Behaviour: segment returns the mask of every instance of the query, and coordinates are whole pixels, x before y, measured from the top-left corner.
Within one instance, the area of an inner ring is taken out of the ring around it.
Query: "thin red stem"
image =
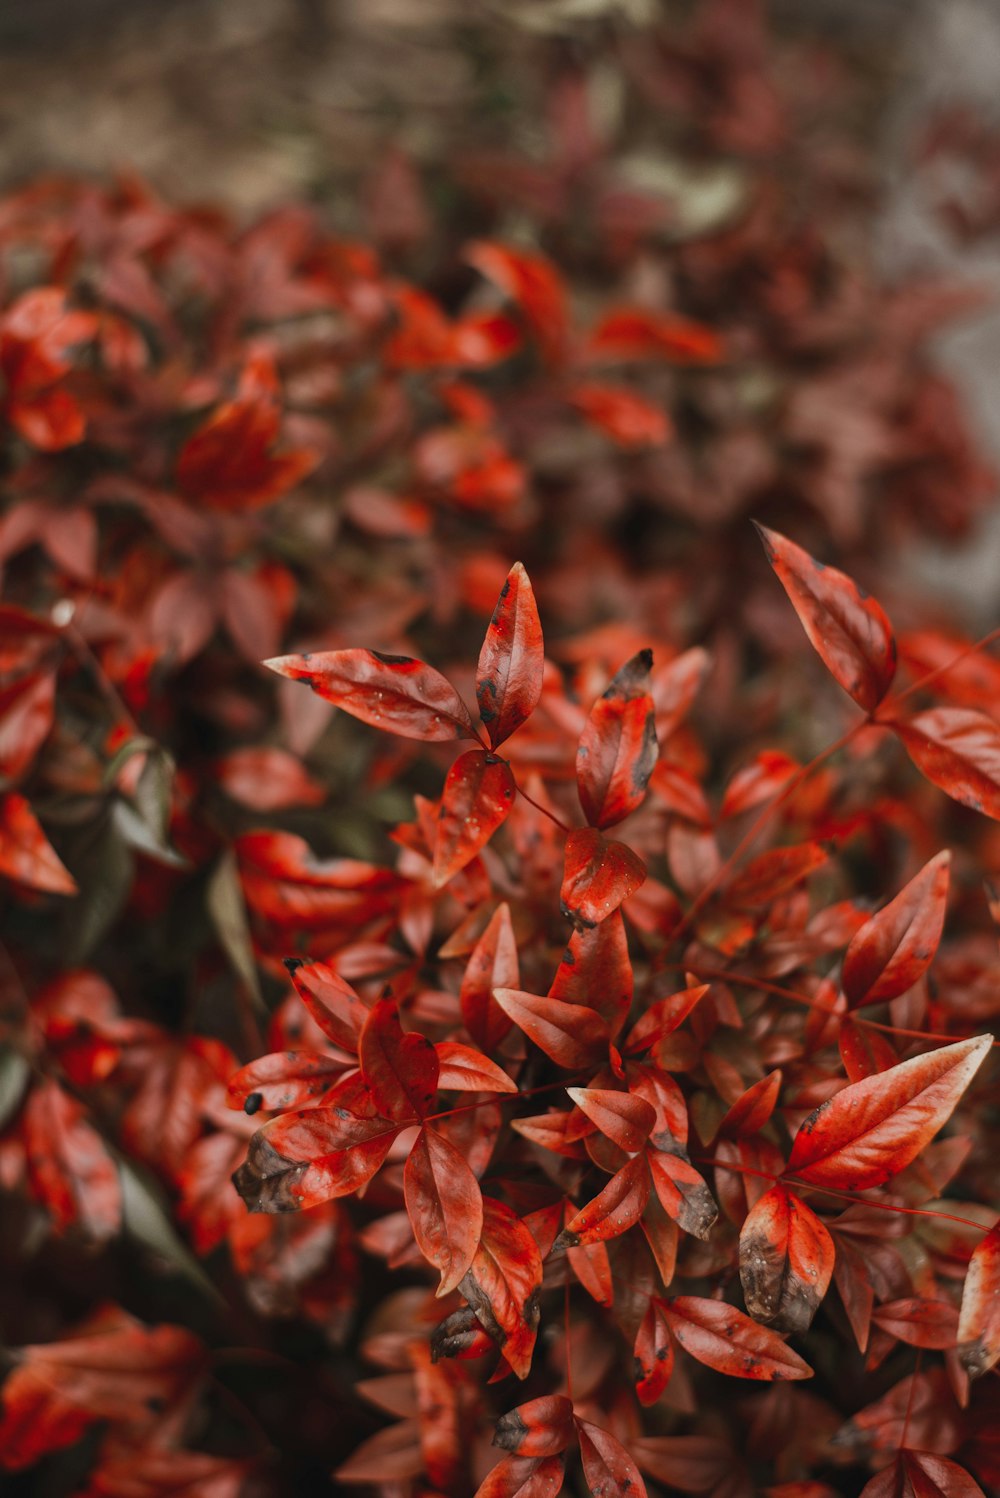
[[[568,836],[572,829],[547,807],[537,801],[520,786],[515,779],[515,786],[517,794],[534,807],[556,825],[564,833]]]
[[[1000,625],[980,639],[965,648],[945,664],[936,668],[919,678],[897,695],[880,706],[892,709],[939,677],[944,675],[965,658],[983,650],[1000,638]]]

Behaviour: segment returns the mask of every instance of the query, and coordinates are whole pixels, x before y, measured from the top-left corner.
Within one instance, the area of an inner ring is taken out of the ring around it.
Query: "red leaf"
[[[646,1489],[639,1471],[631,1457],[615,1436],[590,1422],[577,1417],[576,1422],[585,1481],[594,1498],[646,1498]]]
[[[478,662],[476,692],[480,715],[494,750],[526,721],[536,707],[542,692],[544,668],[543,636],[536,603],[528,575],[519,561],[511,569],[502,589],[483,643]]]
[[[835,1260],[834,1242],[824,1225],[806,1204],[778,1184],[761,1197],[752,1208],[741,1229],[739,1255],[740,1275],[748,1311],[754,1319],[783,1331],[800,1333],[807,1330],[829,1287]]]
[[[641,1063],[630,1062],[626,1068],[630,1092],[650,1103],[655,1113],[651,1142],[658,1149],[670,1154],[686,1147],[689,1130],[687,1107],[683,1094],[672,1076],[657,1065],[647,1062]]]
[[[29,767],[52,727],[55,689],[54,673],[46,672],[24,676],[0,689],[0,777],[8,783],[19,779]]]
[[[628,1014],[633,999],[634,979],[623,918],[619,909],[594,928],[574,931],[566,948],[549,991],[550,997],[565,1002],[593,1007],[606,1021],[612,1038],[617,1035]]]
[[[672,1376],[675,1358],[667,1309],[663,1302],[651,1296],[634,1343],[634,1354],[637,1366],[636,1391],[640,1403],[645,1406],[653,1405],[665,1390]]]
[[[347,650],[282,656],[263,662],[269,668],[285,678],[306,683],[321,697],[367,723],[402,736],[428,741],[440,741],[476,737],[468,710],[451,683],[435,669],[414,658],[357,648]]]
[[[479,241],[467,246],[466,259],[517,304],[538,339],[547,358],[557,362],[562,356],[568,332],[568,322],[565,293],[559,274],[553,265],[543,256],[500,244]]]
[[[647,868],[632,849],[619,842],[606,840],[595,828],[574,829],[566,839],[564,873],[560,894],[563,912],[579,926],[592,927],[604,920],[644,883]]]
[[[433,882],[440,888],[471,861],[507,818],[513,806],[516,786],[509,764],[480,749],[471,749],[460,755],[451,768],[445,782],[435,830],[433,853]]]
[[[626,1152],[632,1154],[642,1148],[656,1119],[656,1112],[652,1105],[641,1097],[625,1092],[601,1089],[569,1087],[567,1091],[569,1096],[604,1135]]]
[[[917,1157],[951,1113],[992,1045],[992,1037],[985,1034],[911,1059],[883,1073],[847,1086],[807,1117],[795,1137],[787,1172],[808,1183],[861,1191],[884,1183]]]
[[[903,889],[891,902],[873,915],[852,938],[845,954],[841,983],[852,1009],[894,998],[910,989],[930,966],[939,944],[943,927],[949,885],[950,853],[946,850],[935,856]]]
[[[19,1469],[72,1444],[96,1421],[126,1422],[136,1427],[151,1423],[157,1410],[173,1406],[193,1386],[205,1364],[204,1349],[189,1331],[168,1324],[147,1329],[118,1311],[96,1319],[97,1323],[64,1341],[22,1347],[15,1352],[16,1366],[2,1389],[3,1415],[0,1421],[0,1463],[8,1469]]]
[[[723,356],[724,348],[720,335],[700,324],[685,320],[671,313],[658,313],[640,308],[619,308],[608,313],[591,333],[588,344],[591,357],[630,359],[661,358],[680,363],[716,362]]]
[[[971,709],[952,707],[936,707],[902,720],[887,720],[916,766],[930,781],[955,800],[996,820],[1000,820],[1000,726],[984,713]]]
[[[716,1135],[727,1137],[748,1137],[760,1131],[767,1123],[771,1117],[779,1095],[783,1079],[783,1075],[780,1069],[767,1075],[748,1089],[732,1104],[719,1126]]]
[[[569,399],[592,426],[605,433],[620,445],[626,448],[663,445],[673,434],[672,424],[663,408],[622,387],[593,382],[573,386]]]
[[[474,1498],[556,1498],[563,1488],[564,1462],[563,1457],[530,1458],[508,1455],[495,1466],[477,1490]]]
[[[234,1175],[233,1182],[250,1211],[268,1213],[294,1211],[358,1191],[380,1168],[398,1131],[398,1126],[374,1112],[353,1111],[341,1103],[278,1117],[255,1133],[250,1142],[246,1161]]]
[[[747,765],[735,773],[725,789],[720,814],[721,820],[738,815],[776,796],[788,783],[801,767],[797,762],[782,751],[764,749]]]
[[[266,1055],[242,1068],[230,1079],[227,1092],[227,1105],[235,1109],[242,1109],[251,1115],[262,1109],[273,1112],[302,1108],[323,1095],[344,1071],[347,1063],[319,1052],[309,1051],[283,1051]]]
[[[455,1289],[469,1270],[478,1247],[483,1224],[483,1204],[479,1184],[464,1158],[444,1136],[429,1127],[421,1130],[408,1158],[404,1171],[404,1191],[407,1210],[418,1246],[426,1259],[441,1271],[441,1280],[435,1295],[440,1297]]]
[[[326,798],[326,789],[311,777],[297,758],[286,751],[270,746],[256,746],[235,750],[216,762],[213,768],[221,786],[230,797],[257,811],[281,810],[297,806],[320,806]]]
[[[769,850],[753,858],[742,873],[726,890],[726,900],[733,907],[754,909],[771,904],[781,895],[794,888],[812,873],[828,861],[829,853],[815,841],[796,846]]]
[[[336,1479],[343,1484],[366,1483],[390,1483],[407,1482],[422,1475],[425,1466],[420,1424],[416,1419],[408,1419],[381,1430],[363,1442],[335,1472]]]
[[[539,1250],[530,1232],[509,1207],[487,1196],[483,1201],[483,1226],[481,1239],[470,1268],[459,1287],[480,1322],[500,1349],[515,1375],[522,1379],[528,1376],[539,1320],[538,1296],[541,1288],[542,1268]]]
[[[876,1306],[871,1319],[884,1331],[910,1346],[940,1350],[956,1346],[957,1338],[958,1314],[955,1307],[949,1302],[925,1299],[921,1297],[909,1297]]]
[[[905,1450],[899,1452],[891,1465],[875,1475],[863,1488],[860,1498],[987,1498],[981,1488],[967,1472],[949,1459],[929,1452]]]
[[[960,1360],[972,1378],[979,1378],[1000,1362],[1000,1225],[993,1228],[975,1249],[970,1260],[963,1290],[957,1337]]]
[[[576,759],[577,781],[581,805],[590,825],[604,829],[624,819],[642,803],[658,755],[653,700],[649,693],[649,675],[652,664],[652,652],[644,649],[623,666],[594,705],[579,742]]]
[[[581,1005],[565,1003],[550,997],[537,996],[520,990],[500,988],[494,990],[494,998],[506,1015],[547,1055],[566,1070],[577,1070],[607,1058],[608,1034],[604,1020],[593,1010]]]
[[[742,1312],[720,1301],[691,1297],[679,1297],[667,1303],[671,1329],[678,1343],[696,1360],[728,1376],[766,1381],[792,1380],[812,1377],[812,1370],[773,1330],[759,1325]]]
[[[896,646],[889,620],[875,599],[863,593],[849,576],[822,564],[779,533],[757,526],[770,562],[790,599],[809,639],[840,686],[867,712],[873,712],[888,691],[896,671]]]
[[[287,958],[285,964],[295,989],[312,1018],[327,1037],[335,1044],[351,1052],[357,1052],[362,1029],[369,1016],[369,1007],[333,968],[324,963],[296,958]]]
[[[650,1186],[649,1170],[644,1156],[640,1154],[631,1159],[611,1179],[597,1197],[574,1215],[556,1241],[557,1248],[585,1246],[619,1236],[633,1226],[641,1218],[649,1196]]]
[[[852,1083],[891,1070],[899,1061],[898,1055],[885,1034],[870,1028],[865,1022],[857,1023],[846,1017],[841,1024],[838,1036],[838,1047],[845,1070]]]
[[[572,1401],[563,1395],[547,1395],[530,1401],[503,1415],[497,1423],[493,1440],[494,1445],[522,1457],[545,1457],[560,1454],[574,1439],[573,1410]]]
[[[710,985],[702,984],[685,989],[656,1000],[636,1022],[628,1035],[625,1047],[627,1054],[634,1055],[645,1050],[677,1029],[709,990]]]
[[[370,1011],[360,1036],[359,1055],[361,1069],[377,1108],[394,1120],[405,1121],[424,1116],[432,1110],[436,1101],[440,1064],[433,1044],[422,1034],[415,1032],[404,1033],[400,1024],[396,1003],[390,999],[380,999]]]
[[[517,1085],[501,1068],[474,1049],[455,1042],[438,1042],[435,1046],[440,1068],[438,1084],[439,1090],[451,1090],[516,1094],[518,1090]]]
[[[487,1052],[493,1052],[511,1028],[511,1020],[494,1000],[493,991],[498,988],[512,989],[517,987],[519,980],[518,953],[508,905],[504,902],[497,908],[469,958],[461,985],[460,1000],[463,1020],[472,1038]]]
[[[704,1180],[689,1162],[679,1155],[651,1148],[647,1153],[653,1184],[662,1207],[683,1231],[702,1239],[707,1238],[718,1216],[718,1208]]]
[[[50,1213],[58,1231],[64,1231],[77,1222],[92,1239],[101,1240],[114,1236],[121,1226],[122,1196],[117,1167],[102,1139],[87,1118],[85,1108],[52,1080],[46,1080],[33,1089],[25,1107],[22,1126],[29,1181],[34,1193]]]
[[[31,889],[67,895],[78,893],[76,883],[55,852],[25,798],[16,792],[0,797],[0,873]]]

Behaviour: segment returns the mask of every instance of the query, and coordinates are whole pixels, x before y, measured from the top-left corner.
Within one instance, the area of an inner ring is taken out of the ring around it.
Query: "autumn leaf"
[[[756,526],[770,562],[789,597],[809,639],[838,683],[867,712],[873,712],[889,690],[896,671],[896,644],[888,618],[876,600],[863,593],[848,575],[822,564],[777,532]]]
[[[513,806],[516,785],[509,764],[482,750],[475,749],[464,752],[452,766],[445,781],[436,825],[433,852],[432,876],[436,886],[443,886],[477,854],[507,818]]]
[[[641,859],[627,846],[619,842],[605,839],[596,828],[573,830],[566,839],[564,872],[560,895],[563,911],[579,927],[587,928],[595,926],[608,917],[641,886],[646,877],[646,869]]]
[[[441,1280],[435,1295],[442,1296],[455,1289],[469,1270],[478,1247],[483,1224],[483,1204],[479,1184],[465,1159],[443,1135],[428,1126],[421,1130],[407,1159],[404,1174],[404,1191],[407,1210],[418,1246],[426,1259],[441,1271]]]
[[[959,707],[935,707],[908,718],[889,717],[886,722],[900,740],[916,767],[934,784],[955,800],[995,820],[1000,820],[1000,728],[994,719],[975,709]]]
[[[654,704],[649,692],[652,651],[641,651],[621,668],[594,705],[579,741],[576,759],[577,783],[582,809],[590,825],[604,829],[624,819],[642,803],[658,755]]]
[[[450,682],[435,669],[414,658],[362,649],[280,656],[263,662],[269,669],[290,680],[306,683],[321,697],[370,725],[404,736],[430,742],[475,737],[469,712]]]
[[[740,1277],[749,1314],[756,1320],[783,1332],[806,1332],[829,1286],[835,1262],[835,1244],[823,1223],[807,1205],[781,1185],[776,1185],[755,1203],[741,1228],[739,1251]]]
[[[843,988],[852,1009],[894,998],[910,989],[930,966],[941,938],[949,885],[950,853],[946,850],[935,856],[893,900],[869,919],[852,938],[845,954],[842,975]]]
[[[510,1208],[493,1198],[485,1197],[483,1201],[483,1225],[481,1237],[470,1268],[458,1287],[518,1378],[528,1376],[539,1322],[538,1298],[542,1276],[541,1258],[532,1234]]]
[[[950,1115],[992,1045],[992,1037],[986,1034],[912,1058],[883,1073],[850,1084],[817,1109],[802,1124],[794,1140],[787,1173],[808,1184],[860,1190],[883,1184],[917,1157]]]
[[[774,1330],[760,1325],[738,1310],[720,1301],[688,1296],[675,1298],[667,1303],[667,1312],[672,1332],[680,1346],[694,1358],[719,1372],[733,1377],[769,1381],[809,1378],[813,1371],[782,1339]]]
[[[537,607],[529,579],[521,563],[515,563],[508,574],[492,617],[479,655],[476,692],[480,716],[489,736],[491,747],[495,749],[529,718],[537,705],[542,691],[544,668],[543,638]]]
[[[1000,1226],[995,1226],[976,1247],[970,1259],[963,1288],[957,1335],[959,1357],[971,1378],[980,1378],[1000,1361]]]

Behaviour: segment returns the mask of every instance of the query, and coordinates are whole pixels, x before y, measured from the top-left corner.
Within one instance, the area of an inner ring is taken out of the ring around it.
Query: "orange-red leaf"
[[[0,797],[0,874],[32,889],[51,893],[74,894],[78,891],[76,883],[52,847],[26,799],[19,794],[13,792]]]
[[[604,829],[624,819],[642,803],[657,756],[654,704],[648,688],[653,652],[646,650],[639,652],[620,669],[594,705],[579,741],[576,759],[577,783],[581,805],[590,825]]]
[[[386,998],[378,1001],[369,1013],[360,1037],[359,1054],[361,1069],[377,1108],[390,1118],[397,1120],[412,1120],[413,1116],[423,1117],[433,1109],[436,1099],[440,1066],[433,1043],[418,1032],[403,1033],[395,1001]]]
[[[606,1137],[630,1154],[640,1150],[648,1137],[656,1118],[656,1112],[652,1105],[641,1097],[625,1092],[602,1089],[569,1087],[567,1091],[569,1096]]]
[[[284,961],[295,989],[312,1018],[327,1037],[337,1045],[353,1053],[357,1052],[361,1032],[369,1014],[369,1007],[346,981],[329,965],[317,961],[289,958]]]
[[[663,1302],[654,1296],[650,1298],[635,1340],[634,1351],[636,1366],[636,1392],[640,1403],[645,1406],[654,1404],[670,1382],[675,1361],[674,1348],[667,1309]]]
[[[438,1083],[438,1089],[480,1092],[518,1093],[517,1085],[506,1072],[475,1049],[456,1042],[440,1042],[435,1045],[440,1068]]]
[[[960,1358],[971,1378],[979,1378],[1000,1362],[1000,1224],[984,1237],[971,1256],[963,1290],[957,1337]]]
[[[470,1268],[478,1246],[483,1223],[483,1204],[479,1183],[463,1156],[443,1135],[428,1127],[421,1130],[406,1162],[404,1173],[404,1193],[407,1210],[417,1244],[425,1258],[440,1270],[441,1278],[436,1294],[441,1297],[456,1288]]]
[[[928,968],[936,952],[942,933],[949,885],[950,853],[946,850],[935,856],[903,889],[892,901],[872,916],[853,937],[845,953],[842,975],[842,986],[852,1009],[894,998],[911,988]]]
[[[585,1246],[619,1236],[635,1224],[642,1217],[650,1192],[650,1173],[644,1156],[640,1154],[627,1162],[611,1179],[597,1197],[574,1215],[556,1241],[559,1247]]]
[[[800,1333],[807,1330],[829,1286],[835,1262],[835,1247],[829,1232],[811,1209],[784,1187],[777,1184],[754,1204],[740,1232],[740,1273],[747,1309],[754,1319],[783,1331]]]
[[[541,695],[544,670],[543,636],[536,603],[528,575],[519,561],[511,569],[503,586],[482,646],[478,663],[476,692],[480,715],[494,749],[506,740],[533,713]]]
[[[594,1498],[646,1498],[645,1486],[635,1462],[616,1437],[609,1432],[577,1416],[576,1423],[585,1480]]]
[[[889,724],[920,771],[934,784],[955,800],[996,820],[1000,820],[1000,727],[994,719],[977,710],[957,707],[936,707],[902,720],[891,720]]]
[[[290,1110],[304,1107],[327,1091],[345,1069],[347,1062],[319,1052],[309,1051],[282,1051],[266,1055],[240,1069],[229,1081],[227,1092],[227,1106],[242,1109],[251,1115],[261,1109],[271,1112]]]
[[[523,1380],[528,1374],[539,1322],[538,1296],[541,1288],[542,1266],[539,1250],[529,1230],[510,1208],[487,1196],[483,1201],[483,1227],[480,1241],[470,1268],[459,1287],[481,1324],[500,1349],[515,1375]]]
[[[768,558],[794,607],[808,637],[839,685],[866,711],[872,712],[887,693],[896,671],[896,645],[889,620],[876,600],[863,592],[849,576],[818,561],[779,533],[757,526]]]
[[[563,912],[579,926],[592,927],[603,921],[644,883],[647,871],[644,863],[632,849],[619,842],[605,839],[596,828],[574,829],[566,839],[564,873],[560,896]]]
[[[483,750],[474,749],[463,752],[451,767],[445,781],[435,829],[432,873],[435,886],[441,887],[469,863],[506,819],[513,807],[516,787],[513,775],[508,764]]]
[[[22,1126],[28,1176],[33,1192],[49,1212],[59,1232],[78,1223],[91,1238],[102,1240],[113,1236],[121,1226],[122,1196],[117,1167],[100,1135],[89,1121],[84,1107],[54,1080],[48,1079],[33,1088],[25,1107]]]
[[[912,1058],[883,1073],[849,1085],[814,1111],[802,1124],[794,1141],[787,1172],[804,1182],[860,1191],[883,1184],[917,1157],[949,1116],[992,1045],[992,1037],[986,1034]]]
[[[629,1012],[634,992],[634,978],[622,913],[618,909],[596,927],[574,930],[561,960],[549,992],[552,998],[593,1008],[606,1020],[612,1038],[617,1035]]]
[[[342,1104],[280,1116],[256,1132],[250,1142],[246,1161],[233,1176],[234,1185],[250,1211],[269,1213],[294,1211],[358,1191],[381,1167],[399,1127],[389,1120],[359,1107],[353,1110]]]
[[[765,1381],[804,1379],[812,1376],[812,1369],[771,1329],[760,1325],[740,1311],[720,1301],[687,1296],[668,1301],[668,1315],[673,1335],[684,1350],[701,1363],[729,1376]]]
[[[718,1216],[718,1208],[704,1180],[695,1168],[680,1155],[656,1149],[651,1149],[647,1152],[654,1189],[663,1208],[682,1230],[698,1238],[706,1239]]]
[[[607,1027],[601,1016],[587,1007],[508,988],[496,988],[493,995],[505,1014],[547,1055],[565,1069],[575,1070],[607,1058],[608,1034]]]
[[[530,1401],[503,1415],[497,1423],[493,1440],[494,1445],[522,1457],[545,1457],[559,1454],[567,1448],[574,1436],[572,1401],[563,1395],[546,1395]]]
[[[517,948],[508,905],[504,902],[497,908],[470,956],[462,980],[460,999],[463,1020],[472,1038],[487,1052],[493,1052],[511,1028],[511,1021],[492,996],[495,988],[516,988],[519,981],[519,970]]]
[[[290,680],[303,682],[319,695],[364,722],[399,735],[427,741],[442,741],[475,736],[468,709],[450,682],[432,667],[414,658],[359,648],[283,656],[263,662],[273,671]]]
[[[559,1455],[542,1458],[525,1458],[515,1455],[507,1455],[494,1467],[477,1490],[474,1498],[557,1498],[563,1487],[564,1459]]]

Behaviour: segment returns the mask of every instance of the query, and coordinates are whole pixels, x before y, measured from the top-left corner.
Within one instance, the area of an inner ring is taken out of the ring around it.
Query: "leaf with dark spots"
[[[651,1296],[635,1339],[634,1352],[636,1364],[636,1391],[640,1404],[648,1407],[656,1402],[669,1384],[673,1372],[675,1357],[667,1308],[657,1296]]]
[[[466,866],[486,844],[506,819],[513,807],[516,787],[513,775],[507,763],[480,749],[473,749],[462,754],[451,767],[444,785],[434,836],[432,875],[435,886],[441,887]]]
[[[835,1262],[835,1246],[828,1231],[810,1207],[779,1184],[763,1195],[753,1206],[740,1232],[739,1271],[747,1308],[753,1319],[782,1331],[801,1333],[807,1330],[828,1289]]]
[[[575,1417],[585,1480],[593,1498],[646,1498],[645,1484],[633,1459],[614,1435],[584,1419]]]
[[[514,563],[504,584],[484,640],[478,663],[476,692],[480,715],[489,736],[491,747],[495,749],[526,721],[536,707],[542,692],[544,665],[542,630],[531,585],[522,563]]]
[[[433,1044],[419,1032],[403,1033],[395,1000],[384,998],[376,1002],[368,1015],[359,1040],[359,1058],[362,1071],[376,1105],[386,1116],[399,1121],[421,1118],[431,1112],[436,1102],[440,1066]]]
[[[321,697],[368,724],[404,736],[433,742],[475,736],[469,711],[451,683],[431,666],[410,657],[383,655],[367,649],[353,649],[276,657],[263,663],[272,670],[290,680],[306,683]]]
[[[522,1379],[528,1376],[539,1322],[539,1296],[542,1277],[541,1259],[537,1245],[529,1230],[508,1206],[490,1197],[483,1197],[483,1232],[470,1268],[458,1287],[475,1313],[480,1323],[500,1349],[516,1376]]]
[[[883,1184],[917,1157],[948,1118],[992,1046],[992,1036],[983,1035],[912,1058],[887,1071],[849,1085],[805,1119],[795,1138],[786,1173],[806,1183],[844,1189],[862,1190]]]
[[[549,996],[563,1002],[580,1004],[595,1009],[606,1021],[612,1038],[618,1034],[628,1014],[633,999],[634,979],[622,911],[617,910],[595,927],[574,930],[549,991]]]
[[[518,1455],[507,1455],[492,1469],[476,1492],[475,1498],[557,1498],[563,1489],[564,1459],[558,1455],[542,1458],[525,1458]]]
[[[682,1348],[698,1361],[718,1372],[734,1377],[763,1381],[795,1380],[812,1377],[812,1370],[782,1339],[776,1331],[760,1325],[742,1312],[721,1301],[689,1296],[675,1298],[667,1303],[667,1313],[673,1335]]]
[[[935,856],[904,888],[897,896],[868,920],[853,937],[847,949],[843,963],[842,984],[851,1008],[891,1000],[911,988],[930,966],[939,944],[943,928],[949,883],[950,853],[946,850]]]
[[[682,1230],[698,1238],[707,1239],[718,1216],[718,1208],[704,1180],[695,1168],[682,1156],[650,1147],[647,1153],[653,1186],[665,1212],[674,1219]]]
[[[231,1078],[227,1090],[227,1106],[253,1114],[263,1108],[270,1112],[298,1109],[321,1097],[335,1082],[349,1064],[347,1060],[312,1051],[290,1052],[272,1053],[250,1063]]]
[[[604,829],[624,819],[642,803],[658,754],[653,700],[649,693],[649,674],[652,663],[651,651],[641,651],[623,666],[594,705],[579,742],[576,764],[578,790],[583,811],[590,825]]]
[[[430,1346],[432,1360],[456,1358],[465,1360],[477,1358],[495,1350],[495,1343],[483,1329],[471,1307],[463,1306],[439,1323],[431,1335]]]
[[[262,1127],[251,1139],[246,1161],[233,1176],[233,1183],[250,1211],[270,1213],[295,1211],[356,1192],[379,1170],[398,1131],[396,1124],[375,1114],[363,1115],[340,1106],[318,1108],[281,1116]]]
[[[573,1411],[572,1401],[561,1395],[546,1395],[530,1401],[503,1415],[497,1423],[493,1439],[493,1445],[522,1457],[542,1457],[556,1455],[564,1451],[574,1438]]]
[[[597,925],[609,916],[642,885],[646,878],[646,866],[632,849],[619,842],[605,839],[594,827],[573,830],[566,839],[564,872],[560,895],[563,911],[578,927],[589,928]]]
[[[983,1237],[971,1256],[963,1289],[957,1336],[959,1356],[970,1377],[975,1379],[983,1376],[1000,1362],[1000,1224]]]
[[[896,644],[888,618],[876,600],[863,593],[852,579],[833,567],[822,566],[804,550],[775,531],[756,526],[770,562],[789,597],[809,639],[840,686],[867,712],[873,712],[888,691],[896,672]]]

